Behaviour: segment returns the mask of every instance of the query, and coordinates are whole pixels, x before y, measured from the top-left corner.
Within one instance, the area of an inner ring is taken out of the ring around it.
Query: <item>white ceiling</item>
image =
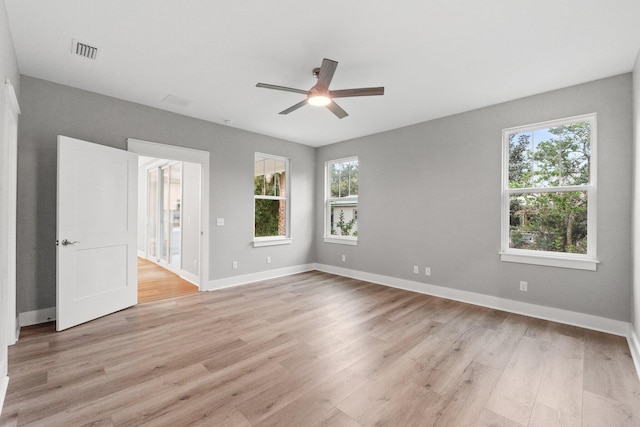
[[[403,1],[363,0],[182,0],[5,0],[21,73],[62,84],[222,124],[229,120],[231,126],[314,146],[318,146],[384,131],[521,97],[631,71],[640,46],[640,0],[415,0]],[[340,62],[330,89],[385,86],[385,96],[346,98],[337,101],[350,115],[341,121],[325,108],[306,106],[284,117],[278,112],[304,99],[303,95],[254,87],[260,82],[308,90],[316,83],[310,71],[326,57]],[[72,38],[101,48],[99,59],[93,62],[71,54]],[[189,106],[181,107],[161,102],[169,94],[190,100]]]

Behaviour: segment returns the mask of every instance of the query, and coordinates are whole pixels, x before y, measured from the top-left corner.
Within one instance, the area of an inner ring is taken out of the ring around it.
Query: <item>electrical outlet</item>
[[[346,262],[346,255],[343,254],[341,260],[342,258],[342,262]]]
[[[419,274],[419,266],[415,265],[413,267],[413,271],[415,274]]]
[[[268,256],[266,258],[266,263],[269,264],[271,263],[271,258],[272,257]]]
[[[237,261],[233,261],[232,264],[232,269],[236,270],[237,268],[238,270],[238,263]]]
[[[528,282],[524,281],[520,281],[520,290],[524,292],[526,292],[528,289]]]
[[[425,275],[429,276],[431,275],[431,271],[430,267],[425,267]]]

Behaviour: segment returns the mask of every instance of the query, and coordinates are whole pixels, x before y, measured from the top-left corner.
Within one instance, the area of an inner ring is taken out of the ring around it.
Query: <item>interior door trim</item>
[[[209,265],[210,261],[209,256],[210,247],[209,240],[209,200],[210,196],[209,185],[210,163],[210,153],[206,151],[171,145],[142,140],[131,138],[127,138],[127,147],[128,151],[134,152],[141,156],[144,156],[197,163],[201,165],[201,198],[200,227],[201,234],[200,247],[200,291],[208,290],[209,286]]]

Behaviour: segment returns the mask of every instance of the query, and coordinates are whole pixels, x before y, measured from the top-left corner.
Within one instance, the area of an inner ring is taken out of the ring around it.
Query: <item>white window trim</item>
[[[353,201],[358,202],[358,195],[354,196],[337,199],[333,199],[329,197],[330,193],[329,174],[329,164],[350,162],[351,161],[358,161],[358,168],[359,166],[359,161],[358,156],[354,156],[350,157],[325,161],[324,187],[325,197],[324,222],[324,232],[323,241],[326,243],[330,243],[348,245],[357,246],[358,242],[358,236],[346,236],[332,235],[330,232],[331,228],[330,221],[331,216],[330,207],[330,203],[332,200]]]
[[[325,243],[330,243],[348,245],[357,246],[358,242],[356,236],[355,238],[351,236],[341,236],[343,237],[331,235],[333,236],[329,237],[326,236],[322,238]]]
[[[596,229],[597,217],[597,113],[592,113],[561,119],[504,129],[502,133],[502,189],[501,212],[501,261],[595,271],[599,262],[596,256],[597,238]],[[590,185],[561,187],[527,188],[509,188],[509,150],[508,135],[524,131],[531,131],[564,125],[579,121],[589,121],[591,125],[591,156]],[[587,254],[573,254],[544,251],[536,251],[513,248],[509,248],[509,195],[515,193],[527,193],[556,192],[559,191],[586,191],[588,199],[587,212]]]
[[[276,236],[274,237],[258,237],[254,238],[253,243],[253,247],[261,247],[281,245],[291,244],[293,240],[289,237],[283,236]]]
[[[254,235],[252,243],[254,247],[261,247],[281,245],[292,244],[292,239],[290,230],[291,210],[291,206],[290,199],[291,195],[290,176],[290,159],[285,157],[269,154],[259,152],[255,152],[253,158],[254,165],[256,157],[264,157],[272,159],[284,161],[286,170],[285,185],[286,193],[285,197],[273,196],[262,196],[257,198],[263,199],[276,200],[286,200],[286,221],[286,236],[273,236],[255,237],[255,204],[256,196],[254,193],[253,202],[253,211]]]

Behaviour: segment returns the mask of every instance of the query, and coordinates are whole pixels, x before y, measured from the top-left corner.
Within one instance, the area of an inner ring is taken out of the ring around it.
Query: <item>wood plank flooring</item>
[[[18,343],[9,349],[9,386],[0,425],[74,426],[79,425],[108,426],[464,426],[640,426],[640,385],[624,338],[317,272],[311,272],[258,283],[139,305],[56,334],[52,323],[23,329]]]
[[[173,273],[144,258],[138,257],[138,302],[142,303],[195,293],[199,292],[199,288],[193,284]]]

